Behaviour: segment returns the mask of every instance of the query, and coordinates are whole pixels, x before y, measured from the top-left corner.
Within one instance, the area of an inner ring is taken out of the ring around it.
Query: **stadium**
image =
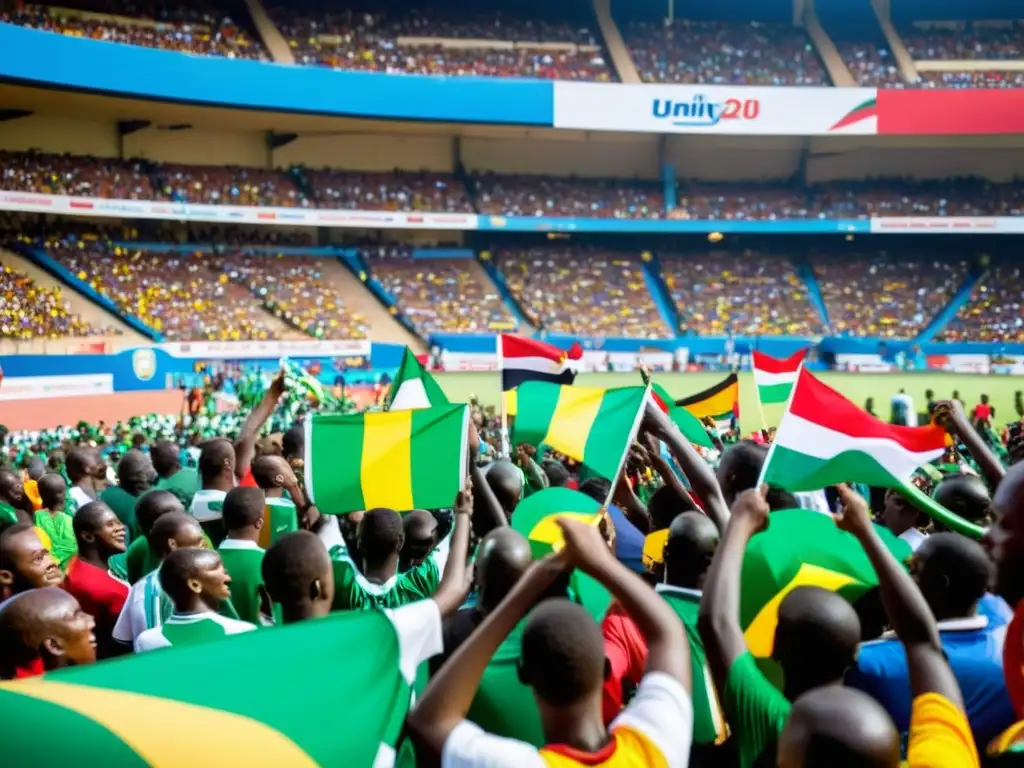
[[[883,422],[925,427],[942,401],[957,401],[1004,462],[1020,434],[1024,364],[1024,12],[1014,0],[717,0],[434,1],[364,0],[66,0],[55,7],[0,1],[0,466],[28,474],[30,461],[97,445],[111,474],[131,449],[170,439],[195,463],[203,440],[244,436],[279,370],[287,371],[287,405],[259,422],[259,453],[281,450],[281,437],[319,408],[363,415],[389,409],[411,360],[454,404],[471,403],[473,429],[490,455],[507,455],[511,406],[503,339],[529,340],[550,351],[550,370],[579,372],[560,382],[613,391],[656,384],[681,404],[730,387],[729,425],[701,411],[718,451],[745,437],[766,444],[793,403],[761,396],[754,358],[801,359],[801,368]],[[323,763],[329,753],[298,739],[304,758]],[[961,434],[949,444],[973,456]]]

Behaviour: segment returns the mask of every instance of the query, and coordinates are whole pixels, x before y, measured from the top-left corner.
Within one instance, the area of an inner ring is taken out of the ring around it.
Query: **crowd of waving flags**
[[[20,728],[6,730],[4,748],[27,764],[53,758],[52,733],[62,733],[62,744],[89,745],[85,754],[105,754],[107,766],[137,766],[175,762],[183,748],[203,756],[203,762],[291,765],[372,765],[380,750],[391,746],[410,699],[410,676],[403,668],[398,638],[390,619],[382,613],[359,612],[233,637],[230,652],[221,655],[199,645],[143,655],[0,686],[0,711],[7,722],[16,719]],[[321,513],[340,515],[381,506],[400,511],[447,508],[464,484],[468,465],[469,406],[450,402],[437,382],[408,349],[382,411],[348,415],[317,413],[306,420],[305,486]],[[499,338],[502,390],[518,395],[512,441],[557,451],[615,485],[649,403],[664,412],[691,443],[711,448],[705,424],[735,429],[739,414],[739,382],[736,374],[701,392],[677,400],[646,374],[633,386],[606,388],[574,385],[581,349],[565,351],[539,341],[503,335]],[[857,482],[896,489],[918,499],[929,513],[972,536],[978,533],[916,491],[910,474],[943,454],[945,434],[939,426],[899,427],[875,419],[812,375],[803,365],[803,352],[781,361],[755,352],[754,375],[760,403],[786,403],[761,479],[791,492],[814,491],[839,483]],[[873,569],[855,539],[817,511],[791,510],[774,513],[770,528],[752,539],[743,563],[741,622],[754,657],[769,659],[781,599],[797,586],[818,585],[854,600],[877,584]],[[626,535],[629,524],[609,506],[571,489],[551,488],[534,493],[519,504],[510,524],[527,538],[536,559],[563,546],[555,519],[566,514],[598,526],[622,527],[615,554],[640,562],[643,538]],[[583,573],[570,575],[570,592],[598,620],[611,602],[606,589]],[[338,691],[359,692],[359,705],[336,717]],[[885,545],[902,560],[908,545],[883,532]],[[306,655],[295,649],[316,649],[316,658],[339,662],[318,665],[312,677]],[[178,731],[190,734],[187,746],[168,736]],[[520,690],[526,718],[531,715],[530,697]],[[618,549],[620,537],[635,552]]]

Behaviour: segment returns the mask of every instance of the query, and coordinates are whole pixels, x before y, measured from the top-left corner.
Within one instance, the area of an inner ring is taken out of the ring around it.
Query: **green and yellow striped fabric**
[[[458,491],[462,488],[467,470],[468,405],[458,404],[430,408],[349,415],[314,415],[307,423],[305,476],[306,486],[319,510],[328,514],[342,514],[381,507],[402,511],[451,507]]]
[[[395,717],[407,711],[412,688],[401,672],[399,638],[386,614],[368,611],[340,614],[291,626],[234,636],[219,642],[164,650],[51,673],[41,677],[0,684],[0,742],[12,764],[46,766],[74,763],[119,768],[191,765],[314,766],[327,765],[372,765],[390,733]],[[359,705],[336,718],[338,702],[358,691]],[[309,659],[300,649],[316,649],[315,671]]]
[[[609,479],[614,479],[639,426],[648,390],[644,387],[628,387],[609,389],[576,386],[530,381],[518,386],[518,406],[514,432],[514,442],[537,446],[545,445],[584,464],[591,472]]]

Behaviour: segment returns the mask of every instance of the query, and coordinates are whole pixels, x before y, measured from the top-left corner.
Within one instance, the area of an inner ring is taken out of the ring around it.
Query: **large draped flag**
[[[661,385],[652,381],[646,371],[641,371],[644,383],[651,385],[651,397],[654,403],[676,426],[684,437],[692,443],[708,448],[713,448],[713,443],[704,426],[699,419],[684,408],[676,405],[673,399]]]
[[[946,449],[946,431],[938,426],[910,427],[887,424],[872,416],[802,368],[797,377],[787,410],[784,414],[763,467],[761,481],[792,492],[812,491],[841,483],[859,483],[898,490],[918,508],[956,531],[979,539],[983,530],[945,509],[911,482],[911,477],[918,468],[942,456]]]
[[[539,381],[560,384],[573,384],[583,352],[579,344],[574,344],[571,349],[567,352],[547,343],[527,338],[505,334],[501,334],[498,341],[503,391],[508,391],[527,381]]]
[[[514,432],[514,443],[548,447],[580,462],[592,472],[610,480],[615,480],[630,445],[637,434],[649,391],[646,387],[603,388],[567,386],[529,380],[518,387],[518,411]]]
[[[832,517],[813,510],[793,509],[773,512],[770,516],[768,528],[751,539],[745,553],[742,567],[740,616],[748,647],[755,657],[766,658],[771,655],[778,618],[778,608],[785,596],[798,586],[815,586],[834,591],[853,602],[878,584],[874,569],[856,537],[838,528]],[[898,560],[903,561],[910,555],[910,546],[880,526],[875,526],[883,542]]]
[[[305,483],[312,500],[322,513],[339,514],[382,507],[401,511],[448,508],[463,485],[467,469],[468,405],[456,404],[431,408],[350,415],[314,415],[306,421]]]
[[[120,768],[175,766],[189,762],[199,765],[323,766],[328,765],[368,766],[391,752],[409,705],[416,658],[407,659],[397,625],[382,612],[358,610],[298,624],[239,635],[206,644],[167,649],[0,684],[0,739],[9,764],[38,765],[73,763]],[[337,698],[341,692],[358,693],[359,704],[338,717]],[[310,650],[316,654],[315,673],[310,666]]]
[[[703,391],[682,399],[676,400],[675,404],[684,408],[691,414],[701,420],[710,417],[720,429],[728,429],[732,427],[734,420],[738,419],[739,403],[739,387],[737,374],[733,373],[717,384]]]
[[[785,359],[777,359],[768,355],[755,350],[752,354],[752,366],[759,400],[762,404],[785,403],[788,399],[807,351],[802,349]]]
[[[410,349],[405,347],[403,358],[395,378],[391,384],[384,408],[386,410],[419,409],[449,404],[449,400],[431,374],[424,369]]]

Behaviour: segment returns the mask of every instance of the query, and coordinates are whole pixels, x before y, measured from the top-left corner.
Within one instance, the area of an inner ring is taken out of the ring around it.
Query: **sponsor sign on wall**
[[[92,374],[86,375],[5,377],[0,388],[0,401],[12,401],[34,399],[70,397],[111,394],[113,390],[113,374]]]

